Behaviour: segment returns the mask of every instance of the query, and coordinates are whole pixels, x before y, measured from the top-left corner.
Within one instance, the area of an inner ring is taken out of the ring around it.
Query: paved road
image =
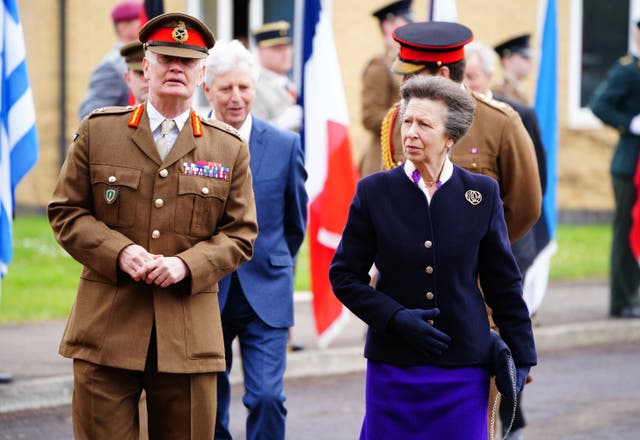
[[[529,424],[526,438],[530,440],[541,439],[576,440],[635,440],[640,436],[640,378],[638,374],[640,362],[640,347],[635,344],[604,345],[540,354],[540,365],[533,370],[534,382],[527,386],[524,405]],[[364,386],[364,373],[290,379],[286,383],[289,410],[287,438],[295,440],[351,440],[357,438],[363,410]],[[0,414],[0,439],[67,440],[72,438],[69,405],[51,409]],[[237,386],[233,388],[232,430],[237,440],[244,437],[244,409],[241,403],[241,388]]]

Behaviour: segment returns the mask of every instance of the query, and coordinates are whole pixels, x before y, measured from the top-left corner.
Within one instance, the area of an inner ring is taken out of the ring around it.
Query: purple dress
[[[371,361],[368,360],[366,378],[366,409],[359,440],[397,439],[410,440],[415,439],[486,440],[488,436],[487,418],[489,386],[489,372],[481,367],[444,368],[430,365],[405,367]]]

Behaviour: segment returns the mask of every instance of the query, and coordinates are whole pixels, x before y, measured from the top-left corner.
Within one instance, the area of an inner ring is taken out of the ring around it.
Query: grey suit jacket
[[[88,90],[78,110],[78,115],[80,120],[98,108],[110,106],[126,106],[129,102],[129,89],[123,75],[128,70],[125,62],[119,51],[121,44],[117,44],[101,61],[92,73],[90,78]]]

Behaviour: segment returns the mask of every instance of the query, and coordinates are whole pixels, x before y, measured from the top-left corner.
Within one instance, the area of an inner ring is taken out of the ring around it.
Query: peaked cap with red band
[[[420,22],[407,24],[396,29],[393,34],[393,39],[400,44],[399,53],[391,68],[394,73],[401,75],[411,74],[421,71],[428,65],[443,65],[455,63],[464,59],[464,46],[473,40],[473,32],[467,27],[458,23],[442,22]]]
[[[159,54],[184,58],[204,58],[208,56],[208,50],[214,46],[215,40],[211,31],[203,22],[192,16],[181,13],[165,13],[150,20],[139,30],[139,39],[147,50]]]

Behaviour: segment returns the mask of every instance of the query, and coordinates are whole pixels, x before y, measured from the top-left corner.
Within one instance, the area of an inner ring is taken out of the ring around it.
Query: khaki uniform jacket
[[[132,119],[132,108],[115,107],[98,110],[82,121],[60,173],[48,211],[55,238],[68,253],[83,265],[76,297],[60,346],[61,355],[102,365],[140,371],[144,370],[151,333],[155,325],[158,371],[172,373],[196,373],[221,371],[225,369],[224,350],[217,294],[217,281],[251,257],[257,232],[256,215],[249,164],[249,146],[229,127],[215,121],[194,119],[187,121],[165,160],[161,161],[154,142],[145,109],[137,127],[127,126]],[[118,268],[117,260],[121,251],[130,244],[138,244],[152,253],[182,258],[191,273],[181,282],[167,288],[136,282]],[[198,161],[216,162],[229,169],[226,179],[185,174],[183,163]],[[201,129],[201,136],[194,136]]]
[[[476,105],[473,123],[467,134],[454,145],[449,155],[453,163],[473,172],[487,175],[498,181],[510,240],[512,243],[530,229],[541,214],[542,194],[535,151],[532,142],[517,113],[507,104],[485,98],[478,94],[472,92]],[[400,131],[401,122],[395,105],[388,113],[383,124],[384,129],[391,133],[391,144],[383,131],[382,139],[382,153],[386,170],[404,161]],[[391,162],[390,148],[393,152],[393,166]]]
[[[385,54],[381,54],[370,60],[362,75],[362,89],[361,93],[362,115],[362,123],[368,132],[369,138],[360,162],[360,173],[362,177],[380,170],[382,162],[380,147],[380,136],[381,124],[388,110],[399,98],[400,76],[390,73],[390,67],[397,54],[396,49]]]

